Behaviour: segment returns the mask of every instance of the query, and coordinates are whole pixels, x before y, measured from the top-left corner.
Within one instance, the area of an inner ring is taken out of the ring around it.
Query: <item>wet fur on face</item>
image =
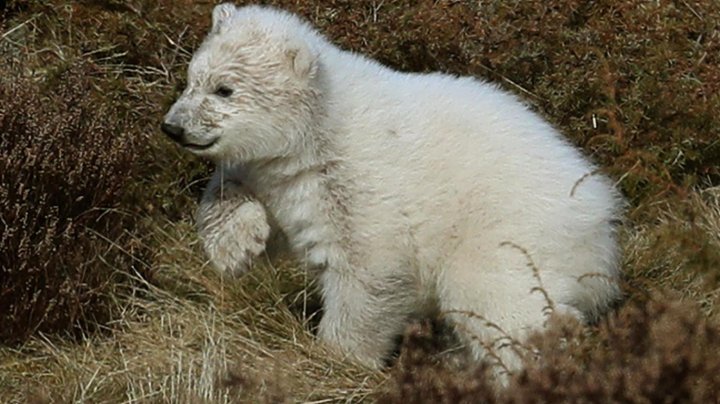
[[[184,128],[185,136],[181,144],[198,155],[217,161],[239,160],[250,161],[284,156],[303,144],[303,137],[312,123],[313,115],[319,113],[320,84],[314,80],[318,69],[316,57],[308,43],[293,39],[288,32],[278,31],[278,21],[257,18],[258,10],[251,8],[244,13],[229,12],[224,16],[216,16],[211,33],[193,56],[188,69],[187,87],[165,117],[165,122]]]

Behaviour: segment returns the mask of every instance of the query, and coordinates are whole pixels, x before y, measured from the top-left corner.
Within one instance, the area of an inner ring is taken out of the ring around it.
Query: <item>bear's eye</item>
[[[215,90],[215,94],[221,97],[226,98],[232,95],[233,94],[233,90],[232,89],[225,86],[220,86]]]

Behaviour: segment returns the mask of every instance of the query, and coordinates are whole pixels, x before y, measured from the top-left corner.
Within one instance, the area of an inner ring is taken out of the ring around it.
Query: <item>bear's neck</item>
[[[347,233],[342,228],[347,226],[349,205],[348,193],[338,188],[338,184],[347,185],[337,179],[342,168],[342,154],[334,142],[337,123],[333,119],[334,114],[327,110],[333,103],[334,95],[329,84],[323,81],[317,81],[317,97],[325,101],[314,103],[312,116],[309,120],[312,124],[302,129],[294,138],[303,140],[288,155],[249,163],[245,169],[249,186],[286,235],[294,253],[311,268],[344,267],[348,265],[349,257],[344,256],[342,245],[347,242],[342,236]]]

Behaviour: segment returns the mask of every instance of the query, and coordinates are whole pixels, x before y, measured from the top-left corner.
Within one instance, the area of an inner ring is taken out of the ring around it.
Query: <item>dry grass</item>
[[[301,272],[287,265],[275,266],[265,263],[250,276],[232,284],[225,283],[204,263],[191,223],[155,223],[156,231],[148,241],[154,248],[154,285],[135,276],[136,287],[117,297],[115,303],[120,314],[110,325],[113,334],[92,336],[78,343],[55,337],[42,335],[15,349],[4,348],[0,353],[0,402],[23,402],[28,394],[50,398],[49,402],[209,402],[275,402],[285,397],[306,401],[323,399],[340,400],[365,398],[383,379],[382,374],[348,364],[316,342],[300,309],[307,298],[304,293],[306,286]]]
[[[591,329],[562,324],[534,342],[541,359],[530,358],[528,372],[516,376],[511,390],[495,393],[484,381],[482,369],[467,368],[454,359],[444,335],[414,324],[407,334],[396,366],[380,372],[359,368],[326,351],[312,336],[318,302],[301,268],[282,258],[262,263],[248,276],[236,282],[223,281],[211,272],[199,249],[192,223],[196,200],[207,177],[207,167],[166,142],[157,130],[158,121],[183,84],[184,67],[208,26],[211,1],[132,0],[8,1],[0,25],[0,71],[15,71],[15,76],[2,75],[0,111],[22,111],[57,129],[74,110],[62,99],[38,105],[26,101],[43,97],[34,88],[64,88],[80,82],[91,111],[115,111],[98,116],[100,137],[78,143],[79,153],[93,152],[93,145],[114,138],[110,128],[130,128],[138,143],[129,182],[82,188],[78,197],[116,188],[117,206],[126,212],[112,231],[91,221],[79,223],[79,233],[99,234],[80,258],[102,263],[104,289],[97,289],[90,271],[73,278],[79,288],[62,289],[72,297],[90,289],[99,298],[75,302],[80,313],[101,307],[110,315],[80,322],[81,316],[67,316],[58,327],[27,327],[13,321],[17,343],[0,347],[0,402],[256,402],[337,401],[428,402],[681,401],[700,402],[720,396],[717,361],[720,288],[720,119],[716,116],[720,106],[720,3],[701,1],[489,1],[269,1],[305,15],[340,45],[369,55],[397,68],[418,71],[439,70],[487,77],[525,98],[613,175],[630,202],[624,237],[627,304],[608,320]],[[44,256],[22,257],[3,245],[3,265],[45,265],[55,276],[68,268]],[[92,170],[57,167],[54,177],[90,177]],[[23,210],[45,212],[48,206],[36,200],[15,201]],[[66,245],[51,238],[47,248],[67,262]],[[27,271],[3,272],[1,282],[22,283]],[[105,202],[84,207],[65,199],[55,204],[64,210],[109,206]],[[2,184],[33,185],[26,177],[14,177],[5,170]],[[25,157],[3,145],[4,165]],[[52,300],[53,288],[27,288],[46,301]],[[85,65],[79,78],[67,79],[68,66]],[[1,289],[0,307],[18,303]],[[20,132],[4,125],[1,142]],[[22,221],[3,219],[11,226],[22,229]],[[53,148],[49,143],[50,153],[65,153],[67,146]],[[9,219],[7,199],[0,213]],[[53,227],[40,224],[40,234]]]
[[[720,187],[713,187],[688,194],[685,199],[657,202],[656,216],[652,222],[645,222],[634,225],[626,234],[625,247],[625,269],[629,293],[636,296],[646,291],[659,288],[678,292],[687,300],[699,303],[707,315],[718,317],[720,304],[720,229]]]

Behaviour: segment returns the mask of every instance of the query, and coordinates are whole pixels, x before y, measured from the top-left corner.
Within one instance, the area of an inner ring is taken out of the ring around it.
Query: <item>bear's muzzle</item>
[[[179,143],[183,143],[183,138],[185,134],[185,131],[183,127],[163,122],[161,125],[161,130],[169,137],[174,141]]]

